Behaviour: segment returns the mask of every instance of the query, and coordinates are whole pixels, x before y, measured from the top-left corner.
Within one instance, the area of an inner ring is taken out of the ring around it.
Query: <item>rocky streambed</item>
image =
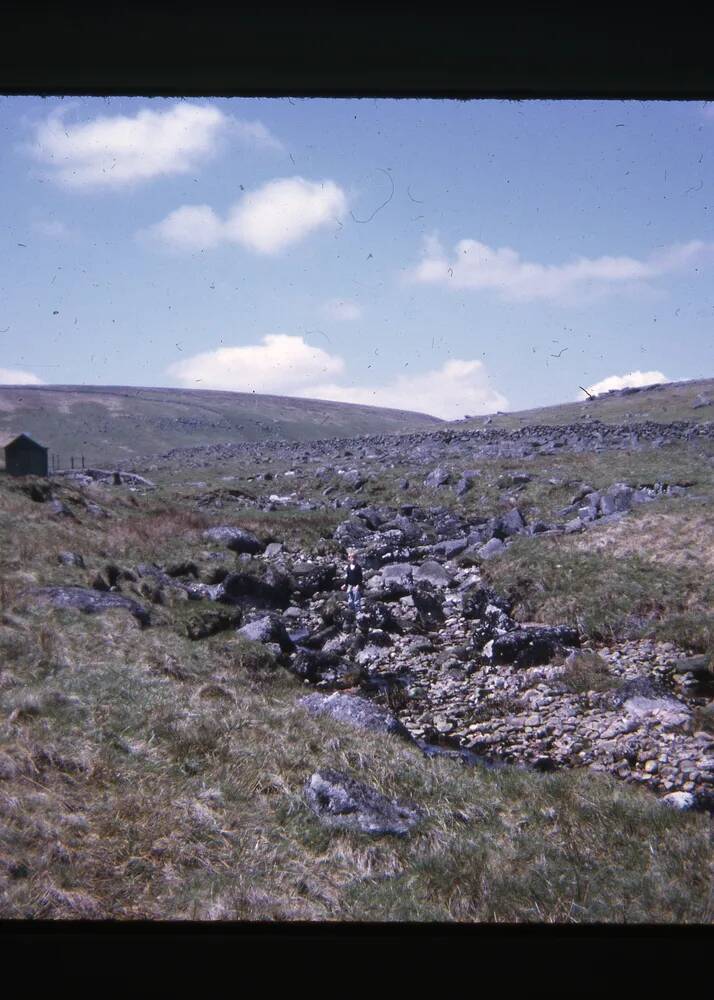
[[[334,540],[344,547],[357,547],[366,574],[363,613],[355,616],[347,607],[335,558],[288,551],[279,543],[264,544],[247,530],[226,524],[204,531],[194,559],[168,566],[144,563],[131,567],[112,566],[79,587],[77,575],[83,571],[80,554],[62,553],[59,560],[76,574],[72,585],[35,589],[33,599],[95,613],[107,608],[124,609],[148,628],[159,606],[185,606],[181,627],[193,641],[228,630],[265,645],[280,663],[320,696],[349,699],[359,695],[381,707],[409,738],[431,752],[456,751],[465,759],[506,763],[543,769],[589,767],[647,787],[677,807],[711,807],[714,800],[714,737],[696,720],[711,703],[714,677],[703,657],[691,657],[670,643],[640,640],[609,647],[588,645],[572,623],[548,624],[516,621],[509,600],[484,585],[480,569],[495,543],[505,547],[517,534],[537,534],[517,508],[500,517],[469,521],[446,507],[355,507],[351,516],[337,527]],[[574,499],[602,517],[624,516],[637,491],[616,486],[587,502],[594,490]]]

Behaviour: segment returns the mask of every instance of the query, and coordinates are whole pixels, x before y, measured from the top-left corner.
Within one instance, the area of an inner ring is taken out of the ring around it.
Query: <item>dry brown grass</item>
[[[576,551],[602,551],[614,557],[623,557],[646,553],[648,560],[668,566],[690,568],[697,566],[707,573],[714,573],[714,522],[710,507],[672,511],[659,510],[655,508],[629,515],[621,521],[609,524],[592,526],[584,534],[572,537],[571,544]]]
[[[40,505],[0,490],[3,567],[9,568],[0,623],[0,915],[7,918],[94,919],[520,921],[710,921],[708,817],[665,810],[649,794],[588,773],[539,775],[511,770],[485,772],[445,760],[430,760],[391,737],[348,730],[333,720],[312,717],[296,704],[305,689],[259,646],[220,635],[193,643],[175,629],[177,609],[165,606],[146,630],[122,610],[91,617],[74,610],[16,606],[18,590],[32,582],[83,582],[110,557],[159,561],[198,554],[203,517],[157,497],[111,504],[111,519],[53,522]],[[350,772],[390,797],[419,802],[426,817],[410,837],[401,840],[327,831],[304,804],[303,785],[313,770],[328,766]],[[288,531],[323,539],[330,526],[323,514],[279,512],[229,520],[284,539]],[[83,553],[87,572],[56,564],[59,548]],[[18,536],[27,544],[22,561],[13,542]]]

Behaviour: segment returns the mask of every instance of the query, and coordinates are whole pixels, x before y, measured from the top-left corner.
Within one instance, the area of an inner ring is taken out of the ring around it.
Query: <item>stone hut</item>
[[[5,470],[7,474],[20,476],[33,475],[46,477],[48,473],[48,447],[42,445],[26,433],[10,434],[0,437],[0,447],[4,447],[5,457]]]

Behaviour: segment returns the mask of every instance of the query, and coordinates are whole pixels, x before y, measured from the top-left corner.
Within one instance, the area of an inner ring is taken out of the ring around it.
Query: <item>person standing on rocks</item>
[[[346,573],[346,582],[343,586],[342,589],[347,591],[348,602],[351,609],[357,616],[361,611],[361,594],[363,579],[362,569],[357,560],[357,554],[355,549],[349,549],[347,553],[348,557],[348,563]]]

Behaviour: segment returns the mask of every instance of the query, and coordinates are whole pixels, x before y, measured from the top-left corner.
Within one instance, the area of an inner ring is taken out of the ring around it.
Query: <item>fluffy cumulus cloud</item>
[[[41,379],[34,374],[26,371],[15,369],[0,368],[0,384],[7,385],[39,385],[44,384]]]
[[[302,390],[323,378],[333,378],[342,374],[344,367],[343,360],[305,342],[303,337],[269,333],[259,344],[224,348],[196,355],[171,365],[167,372],[185,385],[207,388],[282,394],[310,395]]]
[[[332,299],[323,304],[320,310],[323,316],[329,319],[341,322],[347,322],[359,319],[362,315],[362,308],[356,303],[350,300]]]
[[[182,102],[162,111],[145,108],[133,116],[119,115],[97,117],[90,121],[72,124],[66,120],[69,109],[59,109],[37,126],[29,152],[36,160],[50,167],[50,176],[61,185],[71,188],[119,187],[160,177],[190,172],[214,155],[222,138],[231,134],[254,145],[279,148],[280,144],[260,122],[238,122],[213,106]]]
[[[438,284],[455,290],[469,289],[494,291],[505,299],[525,301],[542,300],[571,301],[584,293],[609,291],[629,283],[650,279],[685,268],[711,254],[714,246],[698,240],[674,245],[652,254],[644,260],[623,256],[580,257],[560,265],[546,265],[522,259],[517,251],[508,247],[495,249],[474,239],[463,239],[455,246],[453,256],[448,255],[436,237],[430,236],[425,242],[422,260],[407,272],[407,280],[428,284]]]
[[[508,408],[506,398],[490,385],[487,373],[481,361],[452,359],[444,363],[441,368],[419,374],[402,374],[384,383],[372,386],[350,384],[346,379],[346,367],[343,358],[306,343],[302,337],[282,334],[272,334],[263,338],[262,343],[240,347],[228,347],[196,355],[176,363],[169,368],[168,374],[187,386],[294,396],[419,411],[450,419]]]
[[[651,371],[643,372],[638,370],[621,375],[612,375],[588,387],[589,394],[596,395],[610,391],[630,387],[638,387],[664,383],[670,381],[661,371]]]
[[[274,254],[299,241],[315,230],[339,221],[347,211],[347,199],[343,190],[332,180],[312,182],[300,177],[275,179],[253,191],[247,193],[229,209],[225,219],[221,219],[209,205],[182,206],[171,213],[163,220],[142,233],[174,250],[193,250],[210,248],[220,243],[238,244],[259,254]]]

